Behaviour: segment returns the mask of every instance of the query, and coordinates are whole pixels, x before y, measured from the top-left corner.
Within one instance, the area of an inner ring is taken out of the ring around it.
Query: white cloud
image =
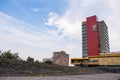
[[[92,1],[86,0],[82,0],[81,2],[82,4],[81,5],[82,7],[86,7],[96,4],[96,2],[100,1],[98,0],[90,0]]]
[[[35,12],[38,12],[42,9],[38,8],[33,8],[31,9]]]
[[[49,18],[45,24],[50,25],[48,26],[53,26],[53,25],[57,27],[59,31],[63,32],[62,33],[62,37],[66,37],[66,36],[72,39],[73,39],[75,38],[79,40],[80,38],[80,24],[81,26],[80,20],[73,20],[69,19],[69,16],[68,18],[66,13],[66,16],[61,17],[60,15],[59,17],[57,13],[51,14],[53,12],[51,12],[48,14],[52,16],[49,16]]]
[[[120,17],[119,13],[120,15],[120,10],[119,6],[120,4],[120,0],[114,0],[116,1],[112,0],[106,0],[106,2],[109,8],[109,12],[107,17],[106,18],[107,24],[108,22],[109,31],[110,39],[110,43],[111,51],[120,51],[120,45],[118,44],[120,39],[119,31],[120,29],[119,25],[120,21]]]
[[[58,14],[51,12],[50,12],[48,16],[49,17],[48,22],[45,22],[46,25],[53,25],[57,18],[58,18]]]

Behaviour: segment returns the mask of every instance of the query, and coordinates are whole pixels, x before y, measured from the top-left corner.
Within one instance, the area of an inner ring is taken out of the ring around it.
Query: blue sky
[[[56,12],[62,15],[62,12],[65,10],[66,6],[66,1],[61,0],[55,1],[57,0],[1,0],[0,4],[1,6],[0,5],[0,10],[5,13],[7,13],[12,16],[15,16],[13,17],[23,21],[27,23],[29,23],[33,25],[39,26],[43,23],[44,20],[47,16],[49,12]]]
[[[52,57],[52,53],[56,51],[60,51],[63,50],[70,54],[70,57],[81,57],[82,50],[81,39],[81,22],[85,20],[87,16],[97,15],[99,20],[104,20],[108,27],[110,43],[110,47],[111,51],[120,51],[120,46],[118,43],[120,39],[119,30],[120,32],[119,22],[120,24],[120,7],[119,9],[120,1],[118,0],[90,0],[92,1],[86,0],[0,0],[0,49],[3,51],[9,50],[9,48],[13,52],[19,52],[19,55],[24,59],[25,59],[29,56],[30,56],[36,59],[41,60],[44,58],[48,57]]]

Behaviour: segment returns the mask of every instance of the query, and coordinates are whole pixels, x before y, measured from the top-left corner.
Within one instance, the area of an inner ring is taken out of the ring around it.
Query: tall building
[[[95,55],[99,55],[100,53],[104,53],[109,52],[110,48],[109,47],[108,30],[108,28],[104,21],[98,21],[97,16],[91,16],[87,18],[86,21],[82,22],[82,53],[83,57],[93,56]]]
[[[87,66],[120,66],[120,52],[113,52],[115,53],[108,51],[110,50],[109,47],[108,31],[108,30],[107,26],[104,21],[98,21],[98,20],[96,16],[91,16],[87,18],[86,21],[82,22],[82,53],[83,57],[81,58],[71,58],[71,64],[75,65],[76,66],[86,67]]]

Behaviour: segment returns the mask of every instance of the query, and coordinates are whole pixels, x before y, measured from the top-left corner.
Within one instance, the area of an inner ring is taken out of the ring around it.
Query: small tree
[[[35,63],[40,63],[39,60],[36,60]]]
[[[33,63],[34,62],[34,58],[31,58],[30,55],[27,59],[27,62],[32,62]]]
[[[43,63],[49,64],[53,64],[53,62],[48,60]]]
[[[2,52],[0,49],[0,56]]]
[[[10,59],[14,59],[15,60],[19,59],[18,53],[11,53],[11,50],[7,50],[9,51],[4,52],[1,54],[1,58]]]

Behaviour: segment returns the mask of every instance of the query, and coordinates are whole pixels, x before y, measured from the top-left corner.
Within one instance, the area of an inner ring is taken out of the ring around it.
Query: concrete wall
[[[120,57],[110,57],[106,58],[98,58],[99,64],[100,65],[120,65]]]
[[[99,58],[90,58],[91,61],[98,60],[98,64],[101,65],[120,65],[120,57],[103,57]]]
[[[99,45],[100,53],[103,52],[104,53],[105,52],[109,52],[109,42],[108,33],[108,29],[104,21],[100,21],[99,20],[98,25],[99,39]]]

